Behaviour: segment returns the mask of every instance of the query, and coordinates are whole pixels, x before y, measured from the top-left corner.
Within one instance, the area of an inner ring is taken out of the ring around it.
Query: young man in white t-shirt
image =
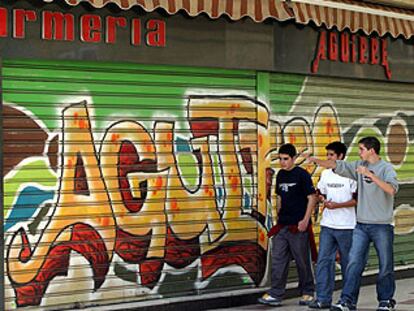
[[[316,270],[316,298],[313,302],[309,304],[309,308],[316,309],[329,309],[332,302],[332,295],[334,290],[335,276],[335,263],[337,250],[339,250],[342,276],[344,281],[346,268],[348,261],[348,257],[352,242],[352,233],[356,224],[355,205],[356,205],[355,194],[357,190],[357,183],[350,179],[337,175],[331,169],[327,169],[322,172],[318,187],[320,194],[320,200],[323,201],[323,207],[319,245],[319,252]],[[337,141],[329,144],[326,147],[328,160],[343,160],[346,154],[347,148],[342,142]]]

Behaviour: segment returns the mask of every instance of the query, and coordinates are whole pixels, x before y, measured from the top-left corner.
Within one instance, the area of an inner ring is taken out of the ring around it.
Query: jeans
[[[395,291],[394,266],[393,251],[394,229],[392,225],[384,224],[364,224],[358,223],[353,233],[353,238],[346,275],[345,283],[341,295],[341,301],[350,303],[356,306],[358,298],[362,274],[367,262],[370,243],[373,242],[379,261],[379,271],[376,282],[377,300],[382,301],[392,299]]]
[[[310,252],[309,236],[308,232],[299,232],[295,233],[289,232],[288,227],[284,227],[281,231],[272,238],[272,260],[271,283],[271,288],[268,292],[272,297],[280,299],[284,297],[288,274],[289,264],[292,257],[295,260],[298,273],[299,281],[298,287],[301,295],[309,295],[313,296],[314,290],[314,283]]]
[[[316,295],[318,300],[323,303],[332,304],[332,295],[334,290],[335,280],[336,253],[339,249],[342,277],[343,283],[345,279],[345,272],[347,267],[349,254],[352,242],[353,229],[333,229],[322,225],[320,234],[318,259],[316,269]]]

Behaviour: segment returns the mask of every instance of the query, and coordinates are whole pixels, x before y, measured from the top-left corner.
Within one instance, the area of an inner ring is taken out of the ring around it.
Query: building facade
[[[382,142],[381,156],[395,166],[401,186],[395,208],[395,252],[396,270],[411,269],[414,263],[414,94],[414,11],[351,1],[329,1],[327,6],[312,5],[306,1],[237,1],[65,1],[5,1],[0,5],[1,135],[2,147],[3,269],[1,285],[5,311],[31,306],[36,310],[56,309],[180,297],[185,301],[186,297],[245,289],[262,289],[267,286],[270,248],[267,232],[276,221],[275,178],[278,169],[277,150],[282,143],[293,142],[300,153],[309,152],[323,158],[326,143],[340,139],[350,147],[347,159],[358,159],[357,142],[362,136],[375,135]],[[307,169],[316,182],[322,170],[299,157],[296,163]],[[370,258],[366,273],[375,273],[378,263]],[[313,214],[313,227],[317,243],[319,214]]]

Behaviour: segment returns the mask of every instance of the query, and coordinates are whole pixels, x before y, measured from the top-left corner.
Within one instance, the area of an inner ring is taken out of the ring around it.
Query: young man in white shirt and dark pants
[[[352,242],[352,233],[356,223],[355,207],[356,203],[355,196],[357,189],[357,183],[353,180],[337,175],[331,169],[327,169],[322,172],[320,180],[317,187],[320,194],[319,198],[323,203],[323,207],[319,245],[319,252],[316,270],[316,299],[309,304],[309,308],[316,309],[329,309],[331,306],[335,282],[336,253],[339,249],[342,278],[345,279],[345,273],[348,262],[348,257]],[[343,160],[346,154],[347,148],[342,142],[337,141],[329,144],[325,147],[328,160]]]

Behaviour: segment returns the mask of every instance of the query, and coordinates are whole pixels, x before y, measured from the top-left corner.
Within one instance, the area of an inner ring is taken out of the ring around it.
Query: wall
[[[277,170],[277,148],[284,142],[296,143],[299,152],[311,152],[323,158],[327,142],[340,139],[351,146],[348,159],[357,159],[356,141],[362,136],[374,134],[383,144],[382,157],[395,165],[401,185],[395,208],[396,240],[396,263],[402,268],[414,263],[412,244],[414,224],[413,171],[414,110],[412,104],[413,85],[266,73],[256,71],[69,61],[27,61],[5,60],[2,67],[3,101],[3,163],[5,254],[5,302],[7,310],[30,305],[57,309],[65,306],[178,296],[261,286],[266,284],[268,243],[267,232],[275,222],[274,181]],[[316,182],[321,170],[298,157],[298,163],[311,172]],[[317,239],[319,214],[313,216],[315,234]],[[378,263],[371,257],[368,269],[374,270]]]

